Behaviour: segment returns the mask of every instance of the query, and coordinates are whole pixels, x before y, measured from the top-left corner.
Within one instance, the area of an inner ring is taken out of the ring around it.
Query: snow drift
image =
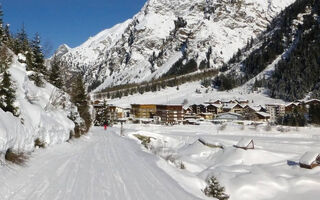
[[[16,105],[19,109],[19,117],[16,117],[11,114],[0,109],[0,150],[2,153],[2,160],[6,151],[9,148],[15,151],[32,151],[34,148],[34,141],[38,139],[48,145],[61,143],[69,139],[70,132],[73,131],[75,124],[68,117],[71,113],[76,116],[79,121],[80,119],[76,108],[70,101],[70,96],[47,82],[46,81],[43,88],[36,87],[33,82],[29,80],[28,75],[25,64],[20,63],[17,56],[14,55],[9,71],[10,72],[12,81],[16,90]]]

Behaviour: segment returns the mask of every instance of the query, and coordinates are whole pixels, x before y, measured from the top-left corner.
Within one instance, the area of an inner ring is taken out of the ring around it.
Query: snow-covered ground
[[[140,147],[132,140],[117,135],[118,129],[111,129],[106,132],[101,128],[94,128],[90,134],[80,139],[59,145],[52,146],[46,149],[40,149],[34,152],[24,167],[14,166],[4,166],[0,168],[0,179],[1,183],[0,190],[0,200],[16,200],[21,199],[37,200],[41,199],[46,200],[56,199],[71,200],[101,200],[105,199],[120,200],[165,200],[188,199],[193,200],[197,198],[185,191],[173,179],[157,166],[158,158],[148,153],[141,151]]]
[[[229,91],[224,91],[222,92],[212,88],[206,88],[201,86],[200,82],[190,82],[177,87],[168,87],[160,91],[154,92],[146,92],[143,94],[136,94],[122,97],[121,99],[117,98],[115,99],[107,100],[107,103],[122,107],[130,107],[130,104],[181,104],[186,101],[188,105],[197,104],[201,104],[208,101],[213,100],[224,100],[245,99],[249,100],[250,105],[263,105],[270,103],[286,103],[279,99],[275,99],[271,98],[266,94],[262,91],[256,92],[252,92],[248,85],[244,85]],[[199,93],[196,92],[198,89]]]
[[[205,196],[202,191],[206,185],[205,179],[213,174],[225,188],[231,200],[258,200],[262,199],[291,200],[317,200],[320,193],[320,167],[311,170],[299,168],[298,163],[302,155],[307,151],[320,152],[320,129],[312,127],[298,128],[284,128],[280,132],[278,127],[272,127],[235,124],[230,123],[224,126],[203,121],[199,126],[184,125],[170,126],[130,124],[124,124],[124,137],[120,137],[120,127],[117,125],[104,131],[102,127],[94,127],[89,134],[77,140],[73,140],[69,143],[51,146],[45,149],[38,149],[32,154],[25,166],[5,165],[0,168],[0,195],[1,199],[84,199],[89,200],[111,199],[115,200],[132,199],[164,199],[214,199]],[[238,143],[243,138],[254,139],[255,149],[251,150],[236,149],[233,145]],[[152,137],[147,150],[134,135],[137,134]],[[207,143],[224,146],[224,148],[211,148],[197,141],[200,138]]]
[[[203,198],[201,190],[205,188],[205,182],[206,178],[212,175],[218,178],[219,182],[226,187],[226,193],[230,195],[231,200],[285,199],[302,200],[300,199],[317,200],[320,194],[320,167],[311,170],[300,168],[298,163],[300,159],[306,151],[320,152],[320,129],[312,127],[297,128],[293,127],[284,127],[281,132],[279,127],[268,127],[264,125],[255,126],[251,125],[231,124],[230,122],[224,129],[224,126],[204,122],[199,126],[168,126],[146,125],[125,125],[124,132],[126,136],[136,140],[134,134],[137,134],[151,137],[148,151],[161,159],[158,162],[158,166],[164,170],[182,186],[185,190],[190,192],[199,198]],[[253,139],[255,146],[255,150],[248,150],[238,149],[233,146],[243,139]],[[211,148],[202,144],[197,140],[200,138],[208,144],[222,145],[225,149],[217,148]],[[183,163],[185,169],[180,169],[181,163]],[[142,145],[141,149],[146,149]]]

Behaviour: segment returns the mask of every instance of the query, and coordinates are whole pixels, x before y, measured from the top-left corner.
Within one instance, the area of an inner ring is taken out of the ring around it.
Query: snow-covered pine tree
[[[14,105],[15,99],[16,99],[15,95],[15,91],[12,85],[12,83],[10,78],[10,74],[8,71],[9,66],[11,62],[12,57],[10,56],[6,47],[5,46],[1,46],[0,53],[0,75],[1,73],[0,80],[0,108],[5,111],[7,112],[11,112],[13,115],[18,116],[17,110],[19,110]]]
[[[51,70],[49,72],[49,81],[55,86],[60,89],[62,89],[63,85],[63,81],[61,75],[60,76],[61,70],[60,63],[56,57],[53,57],[51,65]]]
[[[36,33],[33,39],[30,44],[30,50],[28,51],[26,51],[26,56],[27,70],[31,70],[35,72],[29,77],[29,78],[34,81],[35,85],[39,87],[43,87],[44,83],[42,79],[44,75],[44,78],[47,74],[47,70],[44,64],[44,57],[42,51],[40,37],[38,33]]]
[[[72,86],[71,95],[71,101],[77,106],[80,116],[85,122],[85,130],[84,130],[79,134],[83,134],[87,132],[88,132],[91,126],[92,121],[91,119],[91,115],[89,111],[89,106],[88,97],[86,92],[85,85],[83,81],[82,77],[79,73],[74,79]]]
[[[103,106],[101,108],[97,109],[96,110],[96,114],[94,124],[96,126],[103,126],[107,121],[107,105],[105,100],[104,99]]]
[[[34,71],[38,72],[44,75],[47,75],[47,70],[44,64],[44,56],[42,52],[41,41],[40,42],[40,37],[38,33],[36,33],[32,41],[31,42],[31,49],[33,53],[34,60],[33,61],[33,67]]]
[[[14,50],[15,54],[21,53],[25,55],[30,50],[29,46],[29,42],[27,34],[23,23],[21,29],[17,34],[14,43],[13,48],[13,52]]]
[[[204,190],[205,195],[210,197],[214,197],[220,200],[228,200],[229,198],[229,196],[228,195],[223,192],[225,192],[225,188],[222,186],[221,186],[216,177],[212,176],[206,180],[206,181],[208,185],[207,186]]]
[[[12,44],[12,40],[10,32],[10,28],[9,24],[6,24],[4,28],[3,39],[2,38],[3,43],[7,45],[7,46],[11,48]]]

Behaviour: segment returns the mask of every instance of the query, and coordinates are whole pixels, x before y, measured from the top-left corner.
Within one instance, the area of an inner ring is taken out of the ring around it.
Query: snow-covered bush
[[[216,177],[212,176],[209,176],[206,181],[208,185],[206,187],[203,191],[205,194],[207,196],[216,198],[220,200],[228,200],[229,198],[230,197],[226,194],[225,193],[225,188],[222,186],[221,186]]]

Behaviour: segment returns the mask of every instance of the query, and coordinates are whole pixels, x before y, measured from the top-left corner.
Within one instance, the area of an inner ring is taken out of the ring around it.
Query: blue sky
[[[136,14],[143,6],[146,0],[0,0],[4,14],[4,22],[10,24],[11,32],[16,32],[22,25],[24,23],[29,36],[33,36],[35,32],[39,32],[43,43],[50,43],[54,51],[60,44],[65,43],[72,47],[78,46],[90,37],[107,28],[109,28],[116,24],[124,21]]]

